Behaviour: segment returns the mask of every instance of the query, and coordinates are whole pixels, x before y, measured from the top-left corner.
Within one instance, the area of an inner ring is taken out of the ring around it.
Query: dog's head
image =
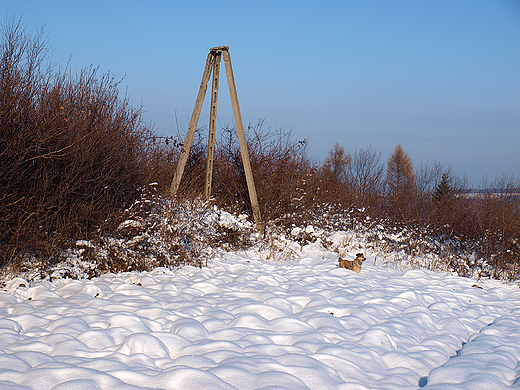
[[[361,261],[362,262],[366,260],[365,255],[364,257],[363,253],[357,253],[356,256],[355,260]]]

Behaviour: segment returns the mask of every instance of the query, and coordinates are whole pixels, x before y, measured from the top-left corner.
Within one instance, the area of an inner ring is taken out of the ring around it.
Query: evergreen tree
[[[447,173],[443,173],[440,181],[432,195],[432,200],[436,202],[445,204],[447,203],[451,203],[454,198],[454,191],[450,181],[449,175]]]

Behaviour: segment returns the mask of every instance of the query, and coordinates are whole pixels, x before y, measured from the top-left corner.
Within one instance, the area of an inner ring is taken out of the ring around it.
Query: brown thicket
[[[365,213],[388,228],[401,227],[415,233],[415,240],[424,240],[424,246],[431,248],[444,256],[452,268],[465,275],[472,266],[474,259],[480,259],[491,266],[491,277],[510,279],[520,278],[520,182],[512,177],[500,179],[490,184],[484,183],[479,191],[470,191],[466,178],[460,178],[453,174],[450,167],[445,167],[439,163],[422,165],[417,176],[410,157],[399,144],[388,160],[385,180],[379,154],[369,147],[353,154],[347,153],[336,143],[322,167],[321,191],[333,191],[338,197],[334,200],[355,206],[352,210],[363,209]],[[331,188],[339,185],[344,188],[343,192]],[[345,169],[329,169],[345,165]],[[338,173],[335,177],[332,172]]]
[[[41,32],[28,34],[19,20],[11,19],[2,24],[0,51],[0,263],[12,264],[22,257],[49,261],[68,241],[87,237],[97,229],[109,228],[113,217],[119,209],[136,198],[139,188],[151,180],[160,180],[161,165],[157,162],[169,154],[166,148],[156,147],[153,142],[155,135],[141,120],[140,110],[130,107],[127,100],[118,98],[117,81],[108,74],[99,75],[96,68],[87,68],[75,75],[54,68],[47,63],[49,59],[48,45]]]
[[[306,154],[306,141],[294,141],[290,133],[280,130],[264,129],[264,120],[260,119],[256,125],[249,125],[247,132],[248,147],[262,218],[266,222],[274,220],[286,214],[291,213],[297,208],[304,195],[304,185],[312,170],[312,166]],[[220,143],[215,159],[215,166],[213,195],[219,204],[234,211],[250,211],[249,196],[238,141],[229,127]]]
[[[292,139],[290,132],[264,130],[262,120],[255,126],[249,126],[248,141],[252,166],[264,220],[288,227],[316,223],[325,210],[333,210],[344,216],[345,211],[359,219],[364,214],[390,228],[396,226],[419,232],[417,239],[422,239],[441,255],[459,259],[470,253],[492,265],[496,277],[510,278],[514,275],[520,276],[520,249],[520,185],[513,180],[498,182],[477,193],[470,193],[466,180],[453,174],[450,168],[438,163],[422,166],[417,177],[409,155],[398,145],[386,164],[386,173],[379,153],[370,146],[349,153],[339,144],[334,145],[323,163],[314,163],[306,155],[305,142]],[[216,153],[213,194],[215,202],[235,212],[249,212],[249,201],[240,152],[232,129],[228,127]],[[199,150],[199,180],[202,184],[205,153]],[[342,216],[333,226],[349,227]],[[466,271],[458,265],[453,265],[461,274]]]

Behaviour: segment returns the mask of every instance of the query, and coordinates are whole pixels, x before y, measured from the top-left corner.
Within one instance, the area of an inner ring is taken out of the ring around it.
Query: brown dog
[[[357,252],[356,257],[353,261],[351,260],[345,260],[340,257],[338,259],[339,263],[338,267],[340,268],[344,268],[349,269],[357,273],[360,273],[363,261],[366,259],[362,253],[358,253]]]

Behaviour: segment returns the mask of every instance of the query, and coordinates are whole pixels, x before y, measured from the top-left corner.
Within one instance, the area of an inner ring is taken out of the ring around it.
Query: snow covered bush
[[[71,247],[64,250],[57,256],[54,264],[48,264],[44,267],[36,267],[30,262],[23,263],[21,267],[25,278],[29,280],[55,278],[60,277],[77,279],[90,278],[109,272],[153,270],[158,267],[173,268],[189,264],[200,267],[206,264],[216,251],[250,247],[254,241],[258,239],[254,224],[248,221],[245,215],[236,217],[209,204],[200,200],[185,201],[163,197],[158,189],[158,183],[153,183],[141,189],[141,196],[117,217],[118,225],[112,235],[104,235],[100,229],[97,236],[90,240],[77,240]]]

